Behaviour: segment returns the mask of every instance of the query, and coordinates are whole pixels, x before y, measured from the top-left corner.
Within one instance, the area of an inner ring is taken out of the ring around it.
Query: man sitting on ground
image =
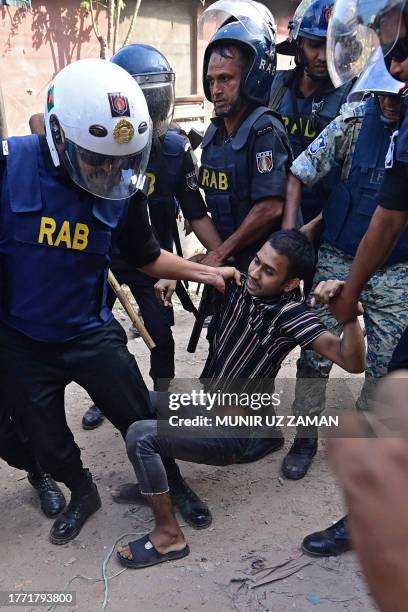
[[[220,380],[275,378],[283,360],[296,345],[310,348],[330,359],[349,372],[363,372],[365,367],[365,348],[363,335],[357,318],[345,324],[342,339],[327,331],[316,315],[299,298],[298,290],[301,280],[308,279],[314,270],[314,250],[308,240],[298,230],[281,230],[271,235],[250,264],[247,276],[242,275],[241,287],[228,282],[221,310],[219,324],[214,340],[213,348],[201,376],[216,382]],[[167,479],[161,456],[210,465],[228,465],[245,461],[246,451],[252,440],[247,436],[242,436],[239,429],[231,433],[231,427],[217,428],[217,434],[209,437],[205,427],[188,429],[188,435],[163,434],[157,420],[145,420],[133,424],[128,431],[126,439],[128,456],[133,465],[138,480],[139,494],[146,497],[154,513],[155,527],[151,533],[118,549],[118,558],[123,565],[133,568],[140,568],[183,557],[189,553],[189,548],[174,516]],[[159,290],[167,301],[166,280]],[[336,317],[336,309],[330,304],[331,313]],[[335,290],[337,281],[329,281]],[[324,288],[327,292],[327,283],[323,283]]]

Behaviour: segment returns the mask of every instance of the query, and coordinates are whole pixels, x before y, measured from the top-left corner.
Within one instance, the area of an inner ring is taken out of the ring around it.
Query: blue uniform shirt
[[[53,166],[43,137],[27,136],[3,141],[3,157],[0,162],[0,320],[35,340],[50,342],[64,341],[105,324],[111,320],[112,314],[106,304],[107,274],[111,259],[112,245],[116,239],[121,224],[126,218],[126,228],[117,239],[120,251],[131,265],[141,267],[155,260],[161,252],[149,225],[144,199],[137,195],[127,201],[109,201],[98,198],[79,188],[60,170]]]

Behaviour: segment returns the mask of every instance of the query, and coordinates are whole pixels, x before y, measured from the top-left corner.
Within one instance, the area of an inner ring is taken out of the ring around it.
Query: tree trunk
[[[102,35],[98,36],[98,40],[100,44],[100,58],[102,59],[109,60],[110,58],[109,48],[107,42],[106,37]]]
[[[116,53],[117,47],[117,42],[119,33],[120,19],[121,9],[120,0],[116,0],[116,16],[114,29],[113,48],[113,53]]]
[[[107,45],[110,50],[112,47],[112,38],[113,28],[114,14],[116,1],[114,0],[108,0],[108,20],[107,41]]]
[[[6,118],[5,111],[3,96],[1,85],[0,86],[0,138],[4,139],[7,138],[8,134]]]
[[[130,26],[127,35],[123,44],[124,47],[128,44],[133,32],[136,21],[142,0],[136,0],[135,2],[135,6]]]

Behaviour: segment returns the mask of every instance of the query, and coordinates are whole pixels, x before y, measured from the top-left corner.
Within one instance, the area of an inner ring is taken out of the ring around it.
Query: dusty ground
[[[285,451],[280,451],[255,464],[222,468],[182,464],[182,470],[189,483],[209,502],[215,519],[210,529],[199,532],[185,527],[191,550],[190,556],[177,562],[138,571],[127,570],[109,582],[109,612],[136,610],[143,612],[161,611],[218,612],[255,610],[280,612],[299,611],[338,612],[342,611],[361,612],[374,610],[354,554],[349,553],[337,559],[312,559],[300,554],[299,545],[306,533],[323,527],[342,515],[342,502],[324,455],[324,441],[321,446],[309,475],[301,482],[286,481],[279,477],[279,467]],[[0,463],[1,567],[0,590],[61,590],[76,575],[100,580],[104,560],[117,539],[128,532],[145,533],[151,527],[149,509],[116,505],[111,501],[110,488],[133,477],[121,438],[106,421],[97,431],[84,432],[79,424],[90,400],[81,388],[71,384],[66,393],[68,420],[82,449],[84,462],[94,473],[104,506],[86,525],[78,538],[65,547],[50,545],[47,535],[52,523],[41,514],[34,492],[20,472]],[[206,354],[206,344],[203,339],[195,356],[184,352],[192,322],[192,315],[177,311],[175,334],[177,346],[177,373],[179,377],[190,377],[199,373]],[[100,612],[104,597],[104,583],[76,579],[70,587],[77,593],[77,606],[60,607],[66,611]],[[131,340],[130,345],[148,382],[148,352],[140,340]],[[284,373],[294,377],[296,354],[292,354],[285,363]],[[113,555],[107,570],[110,577],[121,569]],[[17,607],[17,610],[43,610],[47,608]],[[125,327],[129,324],[119,312]],[[252,575],[253,568],[264,569]],[[288,561],[281,569],[273,569]]]

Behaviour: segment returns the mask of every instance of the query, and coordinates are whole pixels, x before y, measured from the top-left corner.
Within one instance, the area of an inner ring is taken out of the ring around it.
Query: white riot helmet
[[[116,200],[128,198],[136,192],[142,183],[150,152],[152,131],[146,100],[138,84],[124,69],[106,60],[86,59],[71,63],[57,74],[48,91],[45,112],[45,126],[47,142],[55,167],[63,163],[71,179],[83,189],[101,198]]]

